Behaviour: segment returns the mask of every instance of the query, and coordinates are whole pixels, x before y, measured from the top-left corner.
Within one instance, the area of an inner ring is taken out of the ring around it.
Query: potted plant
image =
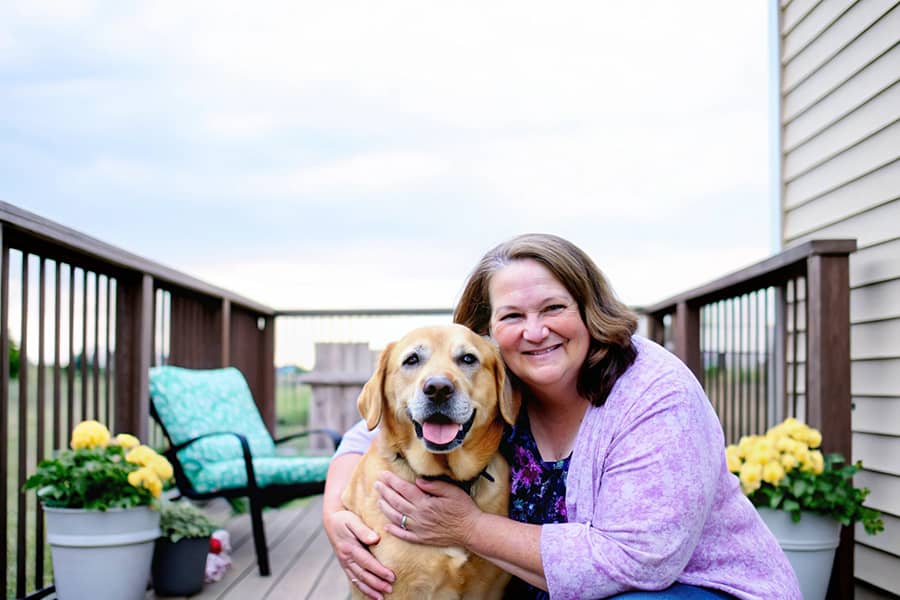
[[[835,552],[839,544],[840,528],[860,521],[868,534],[873,535],[885,529],[880,513],[862,505],[870,490],[853,486],[852,477],[862,466],[861,462],[848,465],[840,454],[823,455],[820,449],[822,438],[821,433],[794,418],[790,418],[769,429],[765,435],[744,436],[737,445],[726,446],[726,457],[729,470],[738,476],[743,492],[747,495],[783,548],[796,572],[805,598],[811,600],[825,597]]]
[[[95,600],[143,600],[149,575],[154,541],[159,535],[159,516],[156,505],[164,484],[173,476],[171,463],[131,435],[123,433],[113,437],[104,425],[93,420],[82,422],[73,429],[70,448],[57,451],[54,457],[42,461],[25,483],[25,489],[35,489],[46,517],[47,539],[50,546],[57,597],[61,600],[88,598]]]
[[[163,534],[156,542],[151,570],[154,589],[158,595],[169,596],[184,596],[198,593],[203,587],[207,555],[210,549],[210,537],[216,527],[201,510],[186,501],[163,502],[160,509],[160,528]]]

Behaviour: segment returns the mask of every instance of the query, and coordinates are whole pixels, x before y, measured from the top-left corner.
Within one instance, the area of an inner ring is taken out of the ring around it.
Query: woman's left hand
[[[379,506],[390,521],[385,530],[389,533],[408,542],[442,546],[467,546],[466,541],[474,529],[480,511],[469,495],[454,485],[444,482],[418,479],[414,485],[385,470],[374,487],[380,495]]]

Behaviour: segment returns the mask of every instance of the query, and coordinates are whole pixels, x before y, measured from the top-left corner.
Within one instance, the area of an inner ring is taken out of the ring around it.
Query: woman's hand
[[[392,592],[391,583],[394,579],[394,574],[377,560],[366,546],[377,544],[380,538],[375,531],[367,527],[356,514],[348,510],[340,510],[324,515],[323,525],[340,564],[352,585],[354,585],[368,597],[374,600],[382,600],[384,594]]]
[[[454,485],[439,481],[417,480],[415,486],[388,471],[384,471],[375,486],[380,495],[379,506],[390,522],[386,527],[387,532],[408,542],[442,546],[467,546],[467,539],[474,529],[481,512],[469,495]]]

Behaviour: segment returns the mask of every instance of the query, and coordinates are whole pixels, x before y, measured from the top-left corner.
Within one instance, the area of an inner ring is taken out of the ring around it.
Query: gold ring
[[[407,530],[407,522],[408,518],[406,514],[402,514],[400,525],[402,529]]]

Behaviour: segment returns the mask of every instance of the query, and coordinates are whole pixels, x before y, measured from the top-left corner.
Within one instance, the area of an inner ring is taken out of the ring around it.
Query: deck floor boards
[[[231,517],[226,504],[211,503],[205,509],[230,532],[232,547],[232,565],[221,581],[205,584],[201,593],[190,597],[162,597],[149,591],[145,600],[349,600],[349,585],[334,556],[321,525],[322,496],[317,496],[300,506],[265,511],[264,516],[272,574],[267,577],[259,577],[248,514]]]

